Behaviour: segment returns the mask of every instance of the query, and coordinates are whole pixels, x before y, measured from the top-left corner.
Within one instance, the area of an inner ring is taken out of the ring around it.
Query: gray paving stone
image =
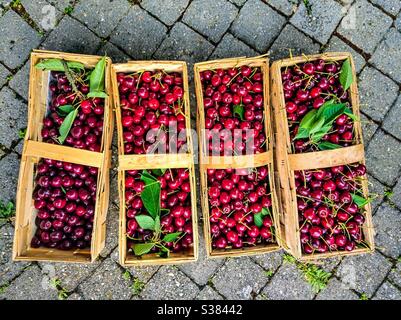
[[[6,83],[8,79],[7,79],[11,74],[1,63],[0,66],[0,88]]]
[[[28,25],[18,14],[11,10],[8,10],[0,19],[0,33],[2,36],[2,44],[0,47],[0,60],[7,66],[12,69],[19,67],[28,57],[32,49],[38,46],[41,39],[37,32]]]
[[[107,216],[106,225],[106,240],[104,249],[103,249],[100,254],[103,258],[109,255],[113,249],[117,247],[118,243],[118,236],[119,232],[118,228],[119,224],[119,210],[110,204]],[[115,260],[118,261],[118,258]]]
[[[363,138],[364,144],[367,146],[377,129],[378,127],[378,125],[372,120],[371,120],[368,118],[362,113],[360,115],[360,119],[362,128]]]
[[[386,116],[383,123],[383,128],[390,133],[399,139],[401,139],[401,125],[399,120],[397,120],[401,114],[401,95],[400,95],[397,100],[393,107],[390,110]]]
[[[396,185],[393,190],[393,196],[391,197],[391,201],[395,203],[400,209],[401,207],[401,179],[399,179]]]
[[[308,11],[303,1],[301,3],[297,11],[292,17],[290,21],[293,25],[318,41],[323,44],[327,43],[328,40],[336,27],[342,18],[342,6],[333,0],[310,0],[309,2],[312,6],[312,14],[308,16]]]
[[[181,59],[186,61],[192,63],[204,60],[210,55],[214,48],[212,44],[211,44],[201,36],[182,23],[178,22],[172,28],[169,35],[162,43],[154,56],[157,59]]]
[[[146,299],[179,300],[190,300],[194,299],[198,295],[199,291],[198,287],[186,276],[174,266],[162,266],[159,270],[148,283],[144,289],[141,294],[141,298]]]
[[[390,281],[399,287],[401,287],[401,262],[397,262],[396,267],[393,269],[392,270],[389,275],[388,278]]]
[[[123,16],[124,18],[130,7],[128,1],[124,0],[86,0],[78,3],[75,7],[72,16],[73,16],[82,22],[90,29],[103,38],[108,37],[120,21]]]
[[[84,300],[84,299],[81,295],[77,293],[74,293],[68,297],[67,300]]]
[[[213,289],[209,286],[205,286],[199,293],[196,298],[196,300],[223,300],[224,298]]]
[[[78,285],[91,275],[96,268],[100,266],[100,261],[97,261],[91,264],[77,264],[55,263],[40,263],[41,268],[43,273],[48,274],[60,280],[63,288],[64,288],[69,292],[74,291]]]
[[[374,199],[371,203],[373,213],[374,212],[375,212],[379,205],[382,201],[384,197],[384,192],[386,191],[386,187],[382,184],[376,179],[370,175],[368,175],[368,180],[369,184],[368,189],[369,187],[369,192]]]
[[[214,286],[218,292],[228,299],[250,299],[254,296],[257,295],[268,279],[264,272],[264,270],[256,264],[248,257],[241,258],[231,258],[223,265],[215,276],[212,281]]]
[[[195,0],[191,2],[184,15],[182,21],[196,30],[205,36],[210,40],[214,42],[218,42],[229,27],[232,21],[234,20],[238,13],[238,9],[233,4],[226,0]]]
[[[379,42],[390,27],[392,23],[392,19],[380,10],[365,0],[356,0],[352,7],[348,10],[348,14],[344,18],[340,26],[337,31],[343,36],[364,51],[368,53],[372,53]]]
[[[375,252],[376,253],[345,257],[337,270],[337,274],[340,279],[349,289],[353,289],[362,294],[363,293],[370,297],[371,297],[388,273],[391,268],[391,263],[379,253]]]
[[[241,6],[248,0],[231,0],[229,1],[237,5],[237,6]]]
[[[217,59],[233,57],[238,57],[245,56],[250,57],[259,55],[257,52],[241,41],[237,39],[229,33],[226,33],[222,39],[216,47],[213,53],[209,59]]]
[[[188,5],[189,0],[144,0],[140,3],[143,8],[157,17],[163,22],[169,26],[173,25],[182,14],[185,10]]]
[[[14,231],[14,227],[10,224],[6,224],[1,227],[0,225],[0,287],[6,284],[19,275],[29,264],[28,262],[12,262],[12,252]]]
[[[39,0],[35,1],[29,0],[21,0],[21,3],[31,19],[35,22],[36,26],[37,26],[43,30],[49,30],[55,28],[58,20],[60,20],[63,14],[54,6],[50,4],[45,0]]]
[[[269,253],[261,255],[253,256],[252,255],[251,259],[258,264],[263,268],[266,270],[270,271],[275,272],[280,265],[282,264],[283,259],[282,257],[283,251],[278,251],[276,252]]]
[[[286,15],[289,16],[296,10],[298,6],[296,3],[298,1],[290,0],[266,0],[267,3]]]
[[[330,273],[338,266],[341,261],[341,258],[339,257],[334,257],[332,258],[327,258],[314,261],[313,264],[317,265],[319,268],[327,272],[331,272]]]
[[[28,100],[29,84],[30,61],[31,60],[28,60],[28,61],[13,77],[10,81],[9,83],[9,87],[11,88],[22,97],[26,100]]]
[[[370,62],[376,66],[380,70],[396,81],[401,83],[401,62],[399,58],[401,55],[401,33],[394,28],[391,28],[377,48],[370,60]]]
[[[319,51],[320,46],[312,41],[313,40],[296,29],[296,28],[289,24],[287,24],[273,44],[269,50],[270,55],[268,56],[273,60],[290,57],[290,49],[293,56],[296,56],[304,54],[314,54]]]
[[[385,115],[392,105],[398,96],[399,90],[398,86],[390,79],[372,67],[365,67],[359,77],[359,87],[361,107],[361,111],[376,121],[382,121]]]
[[[78,288],[85,299],[96,300],[100,299],[103,300],[122,300],[130,298],[131,295],[130,282],[123,278],[121,269],[115,262],[110,259],[106,259],[99,268],[97,268],[93,274],[82,283]]]
[[[401,2],[398,0],[371,0],[371,2],[379,6],[384,10],[389,13],[393,15],[397,15],[397,14],[401,9]]]
[[[47,0],[48,2],[57,8],[61,11],[64,12],[64,10],[66,7],[73,6],[73,5],[75,1],[73,0]]]
[[[50,280],[47,275],[43,273],[38,266],[34,265],[28,268],[17,278],[7,287],[3,295],[0,295],[0,298],[4,298],[7,300],[57,300],[58,298],[56,289],[50,285]]]
[[[224,259],[207,259],[206,255],[206,251],[203,233],[200,228],[200,233],[199,238],[200,242],[199,251],[199,257],[197,262],[180,265],[179,268],[182,271],[187,275],[200,286],[207,284],[212,275],[216,272],[216,270],[220,268],[224,262]]]
[[[0,194],[0,201],[6,204],[7,202],[11,201],[15,204],[15,195],[17,186],[19,167],[19,162],[18,158],[16,154],[11,153],[5,157],[0,161],[0,189],[2,190]]]
[[[285,18],[276,12],[266,4],[259,0],[248,0],[240,11],[238,16],[231,26],[231,30],[234,35],[253,47],[258,51],[264,53],[272,43],[274,39],[280,32],[285,23]]]
[[[333,36],[330,40],[327,47],[324,51],[327,52],[338,52],[342,51],[349,52],[351,53],[354,60],[355,65],[356,73],[359,73],[362,69],[365,66],[366,62],[362,55],[361,55],[339,38],[337,36]]]
[[[368,171],[376,178],[388,185],[393,185],[396,181],[400,171],[401,165],[399,158],[401,150],[401,143],[390,136],[385,134],[382,130],[378,130],[374,136],[368,147],[367,153],[366,155]]]
[[[401,31],[401,12],[397,17],[397,18],[394,23],[395,26],[398,31]]]
[[[401,300],[401,292],[393,285],[387,281],[383,283],[383,284],[378,290],[375,295],[373,299],[374,300]]]
[[[401,212],[397,209],[392,207],[388,203],[384,202],[379,208],[373,218],[376,234],[376,242],[377,248],[387,256],[390,256],[394,258],[398,258],[401,254],[401,235],[399,231],[401,228]]]
[[[317,300],[359,300],[359,298],[357,294],[350,290],[340,281],[335,278],[332,278],[329,282],[326,288],[321,291],[316,297]]]
[[[269,300],[309,300],[314,297],[314,293],[311,286],[306,282],[304,276],[297,268],[295,264],[289,263],[284,263],[278,270],[266,287],[263,289],[262,293],[265,298]],[[287,288],[287,283],[291,283],[291,289]]]
[[[27,107],[25,103],[18,98],[14,92],[7,87],[4,87],[0,92],[0,121],[2,122],[2,126],[0,132],[0,144],[8,148],[10,148],[14,142],[19,139],[18,133],[20,129],[24,128],[26,126],[27,116]]]
[[[24,141],[22,138],[19,143],[13,148],[14,151],[20,155],[22,154]]]
[[[110,40],[113,43],[125,49],[125,51],[135,59],[149,59],[165,37],[167,30],[165,26],[138,6],[133,6],[112,34]],[[135,22],[135,28],[131,27],[134,20]]]
[[[91,31],[80,23],[70,17],[65,15],[55,29],[50,34],[46,40],[42,43],[40,47],[47,50],[65,51],[66,52],[79,53],[94,54],[100,46],[101,40]]]

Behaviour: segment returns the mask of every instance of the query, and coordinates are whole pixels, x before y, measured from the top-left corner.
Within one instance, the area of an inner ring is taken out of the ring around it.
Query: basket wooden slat
[[[113,128],[113,114],[111,108],[111,85],[110,80],[111,60],[106,58],[105,90],[109,95],[104,104],[104,122],[101,152],[93,152],[70,147],[43,143],[41,136],[42,123],[47,107],[49,76],[50,72],[37,69],[35,65],[42,59],[56,58],[83,63],[88,68],[93,68],[102,57],[40,50],[34,50],[31,56],[29,91],[27,132],[24,141],[24,146],[21,159],[16,201],[16,216],[13,255],[13,260],[72,262],[80,263],[93,262],[105,245],[105,222],[108,206],[109,184],[109,173],[111,154],[111,143]],[[99,168],[97,183],[97,191],[92,236],[91,248],[65,251],[56,249],[44,248],[30,248],[30,242],[35,230],[35,224],[36,210],[33,205],[32,193],[34,188],[35,166],[43,158],[48,158],[60,161],[65,161]]]
[[[127,63],[112,65],[111,77],[113,86],[113,97],[117,123],[119,164],[118,177],[118,184],[120,204],[119,229],[119,254],[120,264],[124,266],[134,266],[178,264],[197,261],[198,257],[198,227],[197,223],[196,190],[194,158],[191,132],[188,75],[186,63],[182,61],[131,61]],[[170,253],[169,258],[161,258],[154,254],[146,254],[141,257],[137,257],[127,252],[126,223],[125,192],[125,171],[133,169],[157,169],[166,168],[185,168],[189,169],[190,175],[192,222],[193,230],[193,245],[188,251],[181,253]],[[188,152],[185,154],[165,154],[143,155],[125,155],[124,151],[123,130],[121,121],[120,100],[117,79],[117,73],[132,73],[142,71],[154,71],[157,70],[163,70],[168,73],[173,72],[182,73],[184,94],[183,100],[185,109]]]
[[[208,257],[212,258],[255,255],[265,253],[272,252],[280,249],[281,239],[281,229],[279,225],[278,204],[278,200],[276,194],[274,174],[273,147],[273,133],[271,121],[271,113],[269,100],[269,63],[267,57],[261,56],[262,57],[247,58],[241,57],[224,59],[198,63],[194,64],[194,75],[197,104],[197,128],[199,140],[201,196],[201,203],[203,214],[204,233],[206,245],[206,250]],[[260,67],[263,75],[264,120],[266,136],[266,152],[253,155],[233,156],[229,157],[223,156],[209,156],[206,149],[205,122],[205,116],[203,99],[202,84],[200,78],[200,72],[207,70],[232,68],[243,66]],[[218,169],[259,167],[261,166],[267,166],[269,171],[269,181],[272,197],[272,209],[273,217],[276,233],[276,239],[277,243],[258,245],[253,247],[247,247],[239,249],[219,250],[213,249],[210,229],[208,192],[207,169],[212,168]]]
[[[328,61],[342,61],[346,59],[350,60],[354,79],[356,79],[355,66],[351,54],[347,52],[339,52],[290,58],[273,62],[271,69],[271,100],[273,105],[275,118],[275,135],[276,139],[275,160],[278,176],[277,178],[281,201],[280,220],[285,241],[284,247],[297,258],[304,260],[311,260],[336,256],[351,255],[372,252],[374,248],[374,235],[370,203],[365,206],[365,215],[366,221],[363,228],[364,239],[370,248],[358,248],[351,252],[338,251],[321,254],[306,255],[302,253],[300,238],[294,170],[320,169],[343,164],[349,164],[357,162],[365,164],[364,148],[360,121],[354,121],[354,128],[356,144],[352,146],[333,150],[313,152],[298,154],[292,154],[290,137],[286,112],[284,94],[281,77],[281,70],[299,63],[321,59]],[[359,119],[359,98],[356,80],[349,87],[350,98],[353,112]],[[364,196],[368,198],[368,181],[364,178],[362,185]]]

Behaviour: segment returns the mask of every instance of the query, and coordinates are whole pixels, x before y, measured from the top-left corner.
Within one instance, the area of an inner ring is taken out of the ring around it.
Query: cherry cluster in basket
[[[53,72],[51,74],[49,88],[51,95],[48,108],[48,113],[43,120],[43,126],[41,133],[44,142],[55,144],[60,144],[90,151],[100,152],[103,131],[104,109],[104,99],[99,97],[91,98],[81,98],[85,95],[89,93],[89,84],[80,79],[76,86],[79,93],[75,92],[65,73],[66,72]]]
[[[117,74],[117,79],[120,96],[120,101],[123,131],[124,151],[125,154],[165,153],[176,153],[186,144],[186,119],[184,101],[183,79],[181,74],[175,72],[167,73],[161,69],[156,71],[147,71],[130,74],[121,73]]]
[[[365,179],[366,169],[363,164],[344,165],[324,169],[314,170],[295,171],[295,179],[300,229],[300,238],[302,245],[302,251],[307,254],[322,253],[333,251],[351,251],[358,247],[366,247],[363,234],[362,227],[365,221],[364,210],[363,208],[369,200],[363,197],[362,180]]]
[[[210,223],[210,229],[212,237],[212,245],[213,249],[240,248],[263,243],[271,243],[275,241],[272,211],[272,199],[268,176],[269,173],[267,165],[252,169],[207,169]]]
[[[202,89],[205,112],[205,121],[206,137],[208,144],[208,151],[209,155],[216,155],[227,156],[260,153],[266,151],[266,136],[264,128],[264,116],[263,75],[260,67],[241,66],[237,68],[207,70],[200,73],[200,79],[202,83]]]
[[[38,210],[35,222],[37,227],[35,234],[31,241],[31,247],[36,248],[43,246],[65,250],[77,248],[85,248],[90,247],[95,209],[97,184],[98,168],[47,159],[42,159],[38,164],[36,170],[37,175],[35,179],[36,185],[33,195],[34,203],[34,207]]]
[[[327,61],[320,59],[283,68],[281,74],[289,129],[293,150],[296,153],[333,149],[352,145],[355,137],[353,122],[355,118],[350,108],[350,96],[347,90],[353,81],[351,68],[349,60],[339,61]]]
[[[193,242],[193,233],[192,220],[190,174],[189,169],[153,169],[151,170],[127,170],[125,177],[125,189],[126,213],[127,222],[126,227],[128,240],[127,245],[129,250],[134,252],[135,255],[141,255],[149,252],[158,254],[161,256],[168,256],[170,252],[180,252],[189,248]]]

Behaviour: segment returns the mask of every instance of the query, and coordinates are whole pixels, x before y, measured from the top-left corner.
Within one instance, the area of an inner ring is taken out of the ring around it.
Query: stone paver
[[[326,288],[324,289],[320,292],[319,293],[316,298],[318,300],[358,300],[359,296],[355,293],[347,288],[342,282],[335,278],[332,278],[329,282]]]
[[[111,36],[110,41],[122,48],[135,59],[149,59],[154,52],[159,46],[161,42],[165,37],[167,30],[165,26],[138,6],[133,6],[122,20]],[[133,30],[132,25],[133,21],[135,21],[135,27]]]
[[[398,0],[371,0],[371,2],[379,6],[385,10],[387,12],[393,15],[396,15],[401,9],[401,2]]]
[[[159,270],[148,283],[140,296],[144,299],[152,299],[175,300],[191,300],[195,298],[199,292],[198,287],[186,276],[174,266],[163,266]]]
[[[366,0],[356,0],[344,18],[338,30],[339,33],[367,53],[372,53],[377,45],[390,27],[393,20],[379,9],[375,7]]]
[[[268,279],[263,270],[263,269],[251,261],[249,257],[242,258],[230,258],[221,268],[212,280],[214,286],[218,292],[228,299],[250,299],[258,294]]]
[[[355,65],[356,73],[359,73],[362,69],[366,63],[362,55],[357,52],[342,40],[336,36],[333,36],[330,40],[328,44],[327,48],[325,48],[325,52],[349,52],[351,53],[354,60]]]
[[[198,300],[221,300],[224,298],[219,294],[213,289],[209,286],[205,286],[199,293],[196,298]]]
[[[237,15],[238,9],[233,4],[226,0],[196,0],[192,1],[183,17],[182,21],[196,30],[205,36],[210,40],[214,42],[218,42],[229,27],[231,23]]]
[[[282,256],[283,252],[281,251],[276,251],[278,252],[274,252],[261,255],[252,256],[251,259],[265,269],[265,270],[275,272],[280,265],[281,265],[283,260]]]
[[[237,39],[232,35],[230,33],[226,33],[220,42],[216,47],[213,53],[210,58],[213,59],[217,59],[233,57],[238,57],[245,56],[249,57],[256,56],[259,54],[257,52],[241,41]]]
[[[6,288],[4,294],[0,295],[0,299],[4,298],[8,300],[57,300],[57,291],[50,283],[50,278],[45,274],[41,270],[38,266],[34,265],[29,267],[15,280]]]
[[[129,11],[130,6],[127,0],[86,0],[78,3],[75,7],[72,16],[83,22],[86,26],[97,34],[102,37],[108,37],[117,25],[121,19]]]
[[[9,83],[9,87],[13,89],[15,92],[26,100],[28,100],[29,84],[30,59],[13,77],[10,81]]]
[[[241,6],[248,0],[228,0],[231,2],[237,5],[237,6]]]
[[[7,87],[4,87],[0,92],[0,120],[2,123],[2,129],[0,132],[0,144],[8,148],[10,148],[14,142],[19,139],[18,135],[18,131],[26,126],[27,116],[27,107],[25,103],[18,98],[14,92]]]
[[[397,119],[401,113],[401,94],[396,101],[396,102],[386,116],[383,123],[383,128],[397,138],[401,140],[401,125],[399,121],[397,121]]]
[[[10,68],[14,69],[20,66],[28,57],[31,50],[39,45],[41,38],[36,31],[29,26],[21,17],[12,10],[8,10],[0,19],[0,33],[2,36],[2,44],[0,47],[0,61]]]
[[[0,66],[0,89],[7,81],[8,76],[12,75],[11,74],[1,63]]]
[[[115,262],[110,259],[106,259],[99,268],[97,268],[93,274],[82,283],[78,288],[85,299],[96,300],[94,299],[107,300],[121,300],[130,298],[131,294],[130,286],[130,282],[123,278],[122,271],[120,267]]]
[[[391,107],[398,95],[399,89],[395,82],[375,69],[370,67],[365,67],[359,77],[359,89],[360,95],[361,111],[376,121],[382,121],[387,112]]]
[[[391,271],[388,278],[391,282],[395,284],[396,286],[401,287],[401,262],[397,262],[397,264],[395,268],[391,270]]]
[[[12,252],[14,231],[14,227],[9,224],[6,224],[2,226],[0,224],[0,286],[6,285],[10,281],[17,277],[29,264],[28,262],[12,262]]]
[[[100,45],[101,40],[90,30],[80,23],[68,16],[64,16],[63,18],[54,30],[50,34],[46,40],[41,45],[41,49],[63,51],[75,53],[95,54]]]
[[[65,8],[69,7],[74,2],[71,0],[47,0],[49,3],[53,5],[61,11],[63,12]]]
[[[0,200],[5,204],[10,201],[15,203],[15,195],[17,186],[19,167],[19,161],[17,155],[12,153],[6,156],[0,160],[0,189],[1,187]]]
[[[286,58],[290,57],[290,49],[293,56],[296,56],[304,54],[313,54],[319,51],[320,46],[316,43],[314,43],[312,39],[306,36],[291,25],[287,24],[273,44],[269,50],[270,54],[269,58],[270,57],[273,61],[277,59]]]
[[[399,179],[396,185],[393,190],[393,196],[391,197],[391,201],[392,201],[399,207],[397,208],[401,208],[401,179]]]
[[[237,18],[233,23],[231,27],[231,30],[234,35],[257,50],[263,53],[265,52],[278,34],[285,23],[285,18],[283,17],[266,4],[259,0],[248,0],[242,8]]]
[[[111,252],[118,244],[118,235],[119,229],[118,231],[119,221],[119,210],[112,205],[109,205],[109,208],[107,216],[106,225],[106,240],[104,249],[102,250],[100,254],[104,257],[108,256]],[[118,261],[118,255],[117,257],[115,261]],[[118,249],[117,252],[118,254]]]
[[[395,286],[388,282],[384,282],[382,286],[379,288],[374,297],[373,300],[401,300],[401,293]]]
[[[295,300],[312,299],[314,295],[312,288],[306,281],[304,276],[297,268],[295,264],[289,263],[284,263],[279,269],[268,284],[263,290],[262,293],[267,299],[272,300]],[[291,287],[289,288],[284,284],[291,283]]]
[[[374,213],[381,202],[382,202],[384,198],[384,194],[387,189],[385,186],[376,179],[370,175],[368,175],[368,180],[369,184],[368,189],[369,187],[369,192],[374,199],[371,203],[372,209]]]
[[[384,254],[391,257],[396,258],[401,255],[401,235],[399,231],[401,227],[401,212],[397,209],[392,207],[388,203],[384,202],[379,208],[376,213],[373,219],[376,233],[376,244],[379,250]]]
[[[376,178],[388,185],[392,185],[395,183],[401,168],[401,164],[399,160],[399,156],[401,151],[401,143],[390,136],[385,134],[382,130],[378,130],[375,134],[370,143],[367,151],[366,158],[368,171]]]
[[[143,0],[140,5],[146,10],[159,18],[163,22],[167,25],[173,25],[176,21],[182,14],[188,5],[190,0]]]
[[[370,61],[372,63],[380,70],[387,75],[398,82],[401,82],[401,61],[397,57],[401,57],[401,33],[394,28],[392,28],[386,35],[374,53]]]
[[[44,0],[30,1],[32,0],[21,0],[21,3],[31,19],[35,22],[36,26],[43,30],[47,31],[53,29],[56,25],[58,20],[60,20],[62,16],[62,12],[56,9],[56,7],[50,4],[48,1]]]
[[[333,0],[310,0],[309,2],[312,7],[311,14],[309,14],[304,2],[301,2],[299,8],[290,20],[292,24],[323,44],[327,43],[330,36],[342,18],[342,6]]]
[[[395,26],[398,31],[401,31],[401,12],[397,17],[396,21],[394,22]]]
[[[155,54],[155,59],[172,59],[179,58],[192,63],[204,60],[210,55],[213,49],[213,45],[206,40],[201,36],[182,23],[177,22],[171,30],[169,35],[163,42]]]
[[[345,257],[343,261],[340,265],[337,271],[337,274],[340,279],[349,289],[353,289],[362,294],[363,293],[370,297],[372,296],[391,268],[390,262],[378,252],[377,252],[372,254],[367,254],[356,256]]]
[[[77,293],[75,293],[71,294],[70,296],[68,296],[67,300],[84,300],[84,299],[81,295]]]
[[[378,125],[372,120],[368,118],[362,113],[361,112],[360,117],[361,125],[362,127],[364,144],[367,146],[377,129],[378,127]]]
[[[294,4],[298,1],[280,0],[268,0],[267,3],[286,15],[288,16],[292,14],[298,7],[297,4]]]

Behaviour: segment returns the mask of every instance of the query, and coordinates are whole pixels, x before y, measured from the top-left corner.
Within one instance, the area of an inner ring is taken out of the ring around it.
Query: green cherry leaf
[[[167,243],[169,242],[173,242],[183,233],[181,232],[176,232],[174,233],[167,234],[163,237],[162,241]]]
[[[151,217],[147,215],[136,215],[135,218],[139,225],[142,229],[151,230],[155,230],[155,220]]]
[[[332,143],[327,141],[323,141],[325,142],[322,142],[318,144],[318,148],[323,151],[326,150],[331,150],[341,148],[341,146],[337,144]]]
[[[64,120],[59,129],[59,133],[60,135],[58,138],[59,143],[62,144],[63,144],[68,135],[74,121],[78,113],[78,109],[75,109],[69,113],[64,119]]]
[[[234,105],[233,108],[233,114],[234,116],[238,116],[243,122],[244,119],[244,115],[245,109],[244,111],[244,106],[240,104],[236,105]]]
[[[144,254],[148,253],[152,250],[155,245],[154,243],[136,243],[138,244],[134,244],[132,248],[133,248],[134,252],[135,255],[140,256]]]
[[[344,91],[348,90],[351,85],[353,81],[353,76],[352,71],[351,64],[349,59],[346,59],[343,63],[340,73],[340,75],[339,79]]]

